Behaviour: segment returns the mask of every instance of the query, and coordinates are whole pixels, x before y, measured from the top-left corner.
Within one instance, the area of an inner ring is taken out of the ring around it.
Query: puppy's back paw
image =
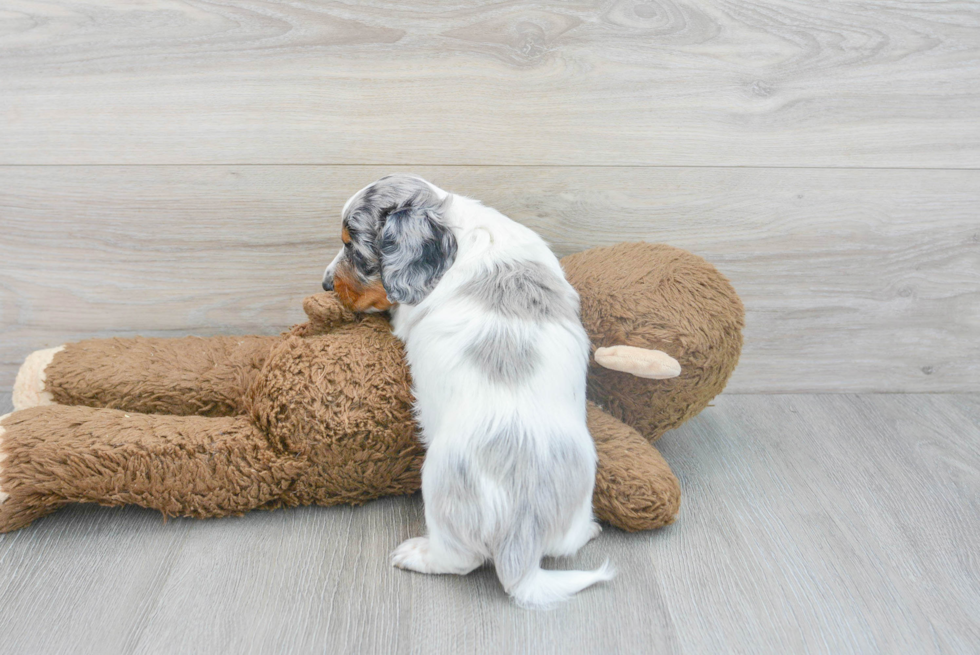
[[[395,567],[427,574],[448,574],[465,575],[480,566],[484,559],[474,554],[462,554],[455,551],[449,551],[444,548],[433,547],[433,543],[429,537],[418,537],[407,540],[397,547],[391,556],[391,563]]]
[[[391,555],[391,562],[394,567],[425,573],[429,573],[429,541],[428,537],[417,537],[405,541],[394,550]]]

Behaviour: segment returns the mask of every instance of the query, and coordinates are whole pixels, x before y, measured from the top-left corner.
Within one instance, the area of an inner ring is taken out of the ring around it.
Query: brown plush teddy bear
[[[68,503],[137,504],[174,516],[210,517],[243,513],[252,509],[314,504],[360,503],[385,495],[411,493],[419,488],[423,452],[415,437],[409,374],[401,347],[383,315],[354,315],[332,293],[308,297],[303,305],[310,320],[279,337],[233,336],[207,338],[90,340],[34,353],[24,362],[13,391],[16,411],[0,419],[0,532],[15,530]],[[679,483],[651,442],[700,411],[726,385],[741,349],[742,305],[728,281],[708,263],[690,253],[663,245],[623,244],[581,252],[561,260],[568,279],[581,294],[583,322],[594,344],[588,379],[588,422],[599,456],[594,502],[597,517],[626,530],[650,529],[672,522],[679,508]]]

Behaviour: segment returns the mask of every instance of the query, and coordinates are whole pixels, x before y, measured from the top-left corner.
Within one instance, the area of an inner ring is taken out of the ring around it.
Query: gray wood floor
[[[679,521],[662,531],[630,535],[610,528],[576,557],[556,565],[590,567],[610,556],[621,572],[613,583],[590,589],[555,611],[530,614],[511,605],[488,568],[462,578],[421,576],[389,568],[385,556],[399,541],[423,530],[419,497],[390,498],[357,508],[307,508],[210,521],[174,520],[165,523],[152,511],[75,506],[0,540],[0,653],[709,653],[977,653],[980,636],[980,398],[974,395],[724,395],[687,425],[663,438],[661,448],[680,478],[685,495]]]

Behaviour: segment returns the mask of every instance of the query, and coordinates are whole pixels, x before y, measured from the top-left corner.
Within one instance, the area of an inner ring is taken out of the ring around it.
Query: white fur
[[[539,498],[522,496],[498,475],[490,475],[474,456],[492,436],[487,427],[520,424],[528,452],[544,453],[555,447],[554,439],[561,439],[587,466],[579,469],[579,479],[567,482],[570,493],[553,529],[528,541],[538,544],[518,577],[508,582],[496,566],[507,591],[520,605],[535,608],[548,607],[595,583],[611,579],[615,573],[607,563],[595,571],[548,571],[540,569],[541,556],[571,556],[600,531],[591,511],[597,452],[586,425],[586,376],[590,340],[577,318],[540,322],[492,314],[461,289],[495,262],[537,262],[558,276],[568,300],[578,308],[578,295],[565,278],[557,259],[538,234],[473,199],[455,195],[444,217],[457,239],[457,258],[429,295],[416,305],[396,305],[391,312],[394,334],[404,342],[414,384],[417,416],[427,450],[422,472],[422,487],[428,536],[405,541],[392,555],[393,565],[422,572],[464,574],[497,557],[516,520],[515,498],[519,498],[524,511]],[[510,323],[505,328],[518,331],[535,345],[539,360],[529,379],[513,384],[493,381],[466,353],[487,325],[495,321]],[[476,479],[478,501],[461,508],[459,499],[443,497],[457,487],[460,466],[467,466],[467,477]],[[452,507],[459,525],[448,525],[447,506]],[[433,186],[440,198],[447,193]]]

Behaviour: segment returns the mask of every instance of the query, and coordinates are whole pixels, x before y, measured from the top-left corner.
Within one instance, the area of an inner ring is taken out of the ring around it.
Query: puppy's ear
[[[443,213],[452,196],[439,205],[419,205],[411,203],[390,213],[379,235],[379,246],[382,283],[390,301],[399,303],[416,304],[428,295],[455,260],[457,249],[456,239],[443,220]]]

